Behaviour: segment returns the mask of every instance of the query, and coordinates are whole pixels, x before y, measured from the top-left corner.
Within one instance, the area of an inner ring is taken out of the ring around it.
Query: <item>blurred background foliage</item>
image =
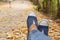
[[[1,1],[3,0],[0,0]]]
[[[47,14],[53,19],[55,19],[60,18],[60,0],[29,0],[35,5],[33,6],[36,10],[41,11],[45,14]]]
[[[38,10],[40,13],[41,11],[45,14],[48,14],[49,17],[51,17],[51,19],[57,19],[58,18],[59,20],[60,16],[60,0],[30,0],[34,5],[33,4],[34,9]],[[0,2],[2,1],[7,2],[7,0],[0,0]],[[2,3],[0,3],[0,4],[1,4]]]

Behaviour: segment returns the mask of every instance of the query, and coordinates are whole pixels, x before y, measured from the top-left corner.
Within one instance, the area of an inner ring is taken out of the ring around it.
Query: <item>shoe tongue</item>
[[[42,30],[42,33],[44,33],[44,30]]]
[[[33,21],[33,24],[35,24],[35,21]]]

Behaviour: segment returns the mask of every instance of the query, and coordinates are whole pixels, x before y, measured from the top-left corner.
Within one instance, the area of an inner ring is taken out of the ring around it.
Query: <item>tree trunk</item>
[[[47,0],[46,4],[47,3],[46,7],[47,5],[46,9],[46,13],[50,13],[50,12],[51,0]]]
[[[57,0],[49,0],[51,1],[50,4],[50,9],[49,7],[50,11],[50,15],[52,19],[56,19],[57,15],[58,8],[57,7]]]
[[[57,15],[59,19],[60,17],[60,1],[58,0],[58,14]]]

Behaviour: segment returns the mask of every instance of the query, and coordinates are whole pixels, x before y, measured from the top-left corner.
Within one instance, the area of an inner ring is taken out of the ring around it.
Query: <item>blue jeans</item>
[[[27,21],[27,25],[28,31],[27,40],[29,39],[29,29],[30,27],[33,23],[34,20],[36,26],[38,26],[37,18],[34,16],[28,16]]]
[[[39,31],[41,32],[43,30],[45,35],[49,36],[48,35],[48,26],[43,26],[39,25],[38,28]]]
[[[47,36],[38,30],[32,30],[29,35],[29,39],[27,40],[51,40],[51,38]]]

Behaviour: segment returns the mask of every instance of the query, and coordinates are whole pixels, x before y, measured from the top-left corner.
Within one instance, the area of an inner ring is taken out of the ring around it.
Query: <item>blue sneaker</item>
[[[29,34],[29,29],[30,27],[33,23],[33,21],[35,25],[38,26],[38,24],[36,16],[34,12],[30,12],[30,14],[28,16],[27,21],[27,25],[28,31],[27,40],[30,40],[29,37],[30,39]]]
[[[38,29],[40,32],[44,31],[44,34],[48,36],[48,25],[49,27],[48,20],[46,19],[42,19],[40,23],[39,24]]]
[[[38,26],[37,18],[34,12],[30,12],[30,14],[28,16],[27,20],[27,24],[28,30],[31,25],[31,23],[32,25],[34,20],[36,26]]]

